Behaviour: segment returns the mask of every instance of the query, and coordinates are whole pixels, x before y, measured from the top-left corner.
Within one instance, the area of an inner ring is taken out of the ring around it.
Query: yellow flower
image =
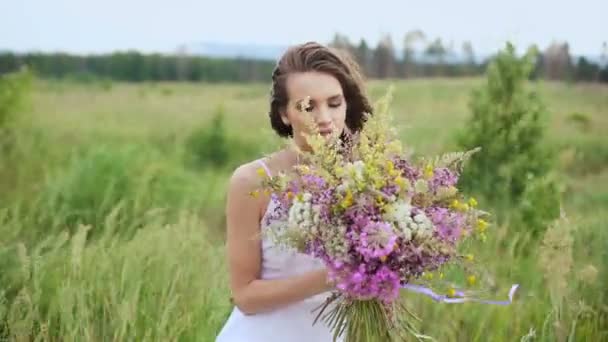
[[[392,177],[398,176],[400,173],[399,171],[394,168],[394,163],[390,160],[386,162],[386,167],[388,175]]]
[[[467,254],[466,256],[465,254],[465,259],[466,257],[467,261],[472,262],[474,259],[474,255],[472,254]]]
[[[289,191],[287,193],[287,198],[291,200],[294,196],[293,192]]]
[[[344,198],[341,203],[341,205],[343,208],[347,208],[351,206],[353,203],[353,199],[352,192],[349,190],[347,190]]]
[[[388,160],[386,164],[386,167],[389,172],[392,170],[394,170],[394,163],[390,160]]]
[[[255,191],[251,191],[250,194],[252,197],[257,198],[259,195],[259,190],[253,190]]]
[[[478,203],[475,198],[473,198],[473,197],[469,199],[469,205],[474,208],[475,207],[479,204]]]
[[[469,209],[469,204],[465,203],[461,203],[459,200],[455,199],[451,202],[450,207],[456,210],[463,211],[468,211]]]
[[[467,277],[467,281],[470,286],[471,286],[475,285],[476,281],[476,279],[475,275],[471,275]]]
[[[256,172],[260,177],[265,177],[267,175],[264,168],[261,167],[257,169]]]
[[[432,273],[424,273],[424,277],[429,280],[432,280],[434,276],[433,275]]]
[[[406,183],[403,177],[397,176],[394,181],[397,186],[402,189],[406,189]]]
[[[453,287],[449,289],[447,295],[448,297],[453,298],[456,296],[456,291]]]
[[[444,274],[442,273],[443,272],[439,273],[439,278],[442,279],[444,278]]]
[[[424,178],[428,180],[432,179],[434,175],[432,164],[431,166],[430,164],[426,166],[424,172]]]
[[[477,222],[477,228],[480,233],[486,232],[485,231],[488,226],[488,223],[484,220],[482,219],[478,219]]]

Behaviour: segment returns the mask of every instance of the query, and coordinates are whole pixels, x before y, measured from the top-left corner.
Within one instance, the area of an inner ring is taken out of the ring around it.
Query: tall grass
[[[81,225],[73,235],[66,232],[51,235],[28,249],[24,243],[0,247],[3,256],[12,255],[13,261],[11,276],[0,298],[0,336],[10,340],[74,341],[177,340],[212,340],[226,316],[229,306],[221,247],[211,243],[204,222],[190,214],[182,214],[172,224],[164,224],[161,218],[152,219],[130,239],[125,241],[114,234],[119,224],[120,208],[109,213],[101,227]],[[95,228],[101,228],[104,233],[98,239],[87,243],[88,233]]]
[[[265,85],[131,84],[115,83],[108,89],[95,85],[35,81],[28,111],[17,111],[13,156],[0,155],[0,340],[35,341],[121,341],[125,340],[184,341],[212,341],[231,309],[223,245],[224,207],[226,182],[234,163],[261,155],[277,142],[267,127]],[[476,258],[485,262],[495,287],[489,297],[504,297],[512,282],[522,285],[514,304],[509,306],[453,305],[438,304],[418,295],[406,295],[408,305],[422,317],[421,330],[441,341],[553,341],[558,340],[595,341],[608,340],[608,234],[604,226],[608,219],[608,161],[603,157],[604,133],[608,126],[605,88],[543,84],[539,87],[551,113],[546,144],[560,155],[558,175],[565,185],[562,204],[569,220],[567,234],[572,237],[567,251],[558,244],[558,250],[571,255],[572,265],[564,276],[567,292],[556,302],[550,272],[562,266],[539,263],[544,235],[534,240],[525,229],[512,229],[510,221],[492,229]],[[479,80],[434,80],[403,81],[396,85],[393,108],[404,139],[422,154],[453,149],[450,138],[467,115],[467,99],[471,88],[480,84]],[[226,165],[217,167],[204,162],[193,167],[187,154],[196,153],[204,159],[211,148],[208,137],[214,113],[222,105],[224,109],[225,149],[231,157]],[[586,113],[592,125],[583,131],[568,118],[573,111]],[[383,94],[386,83],[371,82],[371,94]],[[521,241],[529,241],[535,248],[525,255],[517,248]],[[534,194],[530,194],[528,208],[534,209]]]

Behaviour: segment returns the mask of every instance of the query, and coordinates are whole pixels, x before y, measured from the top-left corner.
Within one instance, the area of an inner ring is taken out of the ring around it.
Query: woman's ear
[[[289,121],[288,117],[285,111],[281,111],[280,114],[282,122],[287,126],[289,126],[291,125]]]

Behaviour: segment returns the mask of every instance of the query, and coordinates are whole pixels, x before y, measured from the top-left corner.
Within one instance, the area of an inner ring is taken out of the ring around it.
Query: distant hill
[[[288,47],[286,46],[251,44],[235,44],[215,42],[203,42],[197,43],[185,44],[184,47],[189,55],[196,55],[217,58],[242,58],[262,60],[269,60],[276,61]]]

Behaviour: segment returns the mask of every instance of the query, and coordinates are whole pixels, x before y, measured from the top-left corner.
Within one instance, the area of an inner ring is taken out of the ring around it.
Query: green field
[[[223,207],[227,180],[233,166],[271,151],[282,142],[272,134],[267,117],[269,84],[95,83],[90,84],[35,80],[24,107],[17,112],[14,128],[15,136],[0,158],[0,340],[106,341],[139,340],[212,341],[231,309],[223,249]],[[542,83],[535,85],[548,108],[546,145],[558,152],[558,176],[565,186],[563,200],[573,239],[571,268],[568,264],[568,249],[559,252],[552,272],[543,271],[536,252],[518,253],[515,247],[520,235],[512,233],[508,224],[493,228],[490,238],[476,257],[495,275],[499,291],[493,295],[503,297],[512,283],[522,284],[515,304],[505,307],[474,304],[442,305],[412,294],[407,300],[422,319],[421,329],[441,341],[519,341],[523,336],[536,334],[532,340],[549,341],[559,340],[594,341],[608,340],[608,134],[608,87],[584,84]],[[454,133],[465,125],[471,90],[482,83],[483,79],[425,79],[396,82],[392,110],[404,142],[420,153],[441,153],[454,149]],[[206,153],[216,149],[204,139],[192,141],[192,135],[209,125],[218,112],[224,113],[226,133],[221,136],[228,161],[223,167],[187,159],[192,149]],[[389,82],[372,81],[368,90],[374,100],[386,92]],[[566,285],[554,290],[556,282],[564,280]]]

